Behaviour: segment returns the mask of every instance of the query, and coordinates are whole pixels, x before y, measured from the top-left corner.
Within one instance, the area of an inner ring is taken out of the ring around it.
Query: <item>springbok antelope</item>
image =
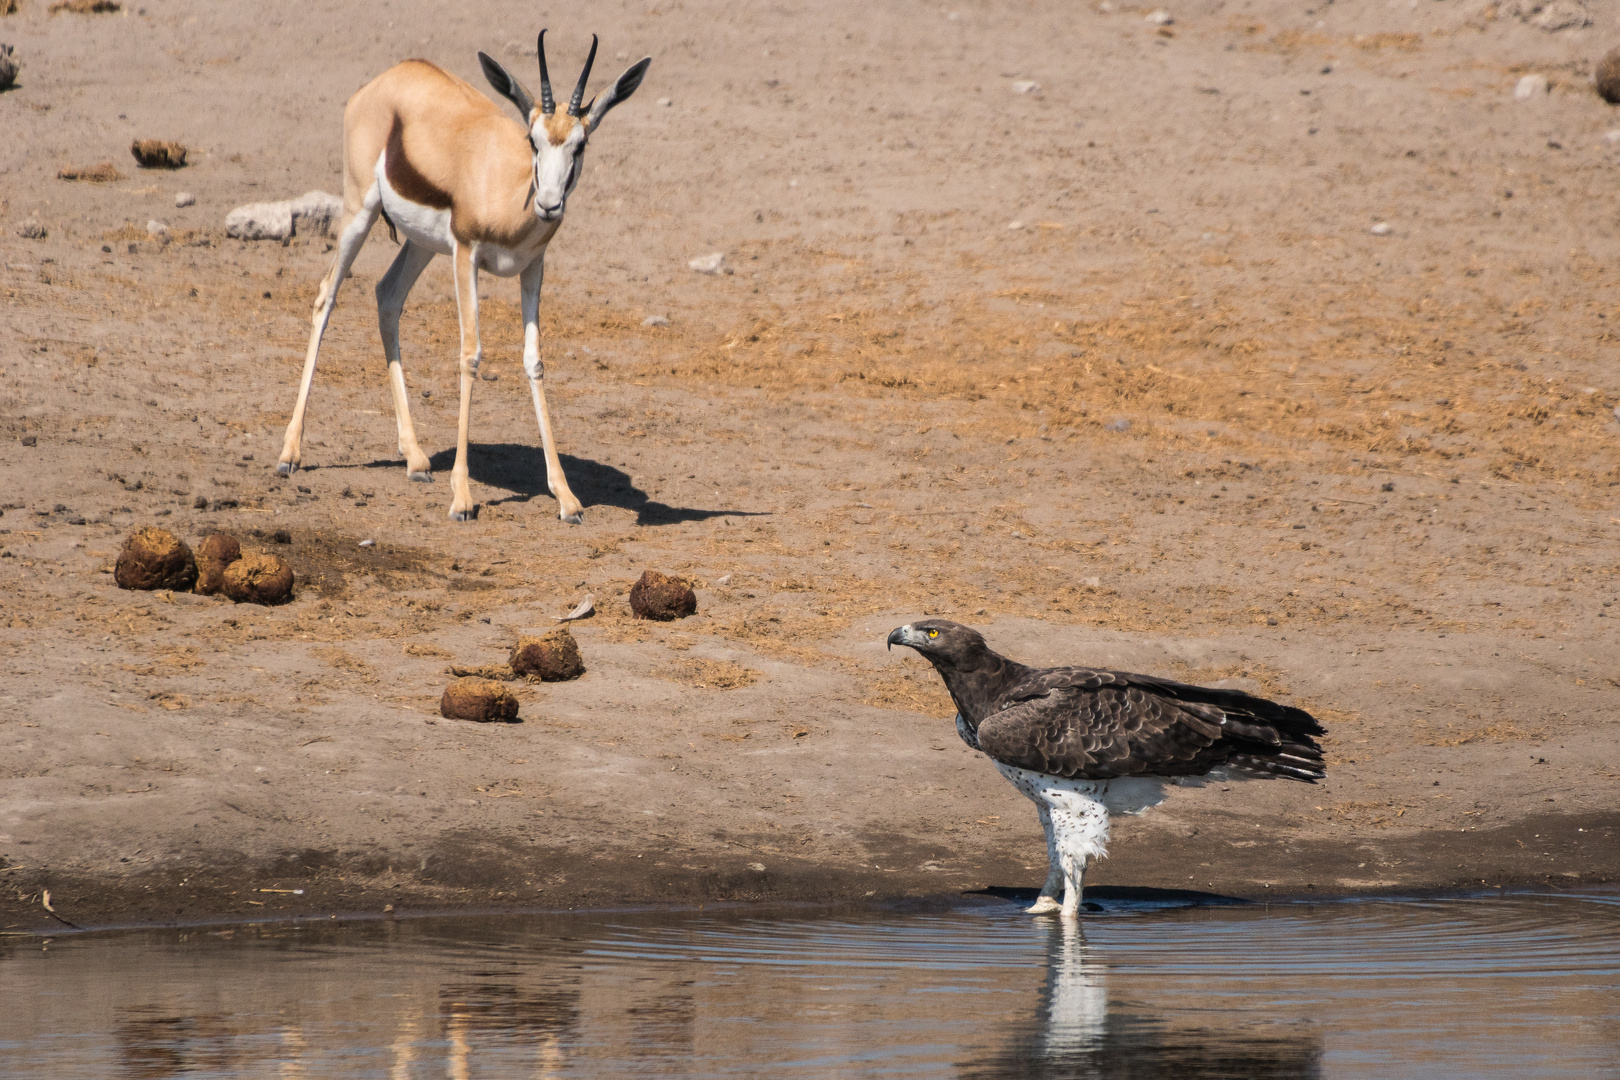
[[[556,115],[541,32],[538,43],[540,102],[494,58],[478,53],[485,76],[522,114],[524,125],[516,124],[469,84],[424,60],[406,60],[377,77],[352,96],[344,111],[344,216],[337,253],[318,290],[299,392],[276,471],[289,476],[300,464],[303,423],[320,345],[341,284],[379,216],[405,237],[402,249],[376,287],[379,324],[396,413],[399,445],[410,480],[431,481],[431,467],[415,436],[400,358],[399,323],[408,292],[436,253],[451,258],[461,337],[459,419],[449,518],[463,522],[475,516],[467,465],[471,394],[481,357],[478,321],[478,274],[481,268],[501,277],[520,276],[525,368],[541,434],[549,487],[565,522],[580,523],[584,509],[569,488],[556,449],[545,398],[537,319],[546,248],[562,223],[567,198],[579,180],[586,143],[607,112],[628,98],[640,84],[652,58],[640,59],[586,107],[581,104],[597,48],[596,36],[564,117]]]

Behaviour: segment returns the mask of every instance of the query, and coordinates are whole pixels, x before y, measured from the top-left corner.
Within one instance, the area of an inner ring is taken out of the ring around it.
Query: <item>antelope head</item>
[[[563,216],[567,198],[580,178],[587,141],[608,111],[628,98],[639,86],[652,59],[647,56],[624,71],[609,89],[597,95],[587,107],[582,102],[597,49],[596,35],[564,116],[557,115],[548,73],[542,29],[537,43],[541,92],[538,106],[529,91],[498,62],[483,52],[478,54],[484,73],[494,89],[517,107],[528,127],[529,142],[533,153],[532,187],[533,211],[543,221],[557,221]]]

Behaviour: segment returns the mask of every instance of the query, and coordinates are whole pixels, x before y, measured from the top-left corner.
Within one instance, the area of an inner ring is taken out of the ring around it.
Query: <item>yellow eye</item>
[[[936,629],[931,629],[927,631],[927,635],[930,639],[939,637],[939,631]]]

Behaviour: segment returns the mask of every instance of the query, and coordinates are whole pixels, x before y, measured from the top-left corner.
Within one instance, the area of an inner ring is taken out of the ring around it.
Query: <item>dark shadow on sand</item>
[[[633,485],[630,476],[616,467],[562,453],[560,458],[571,489],[588,510],[593,506],[607,505],[636,512],[638,525],[651,526],[706,520],[717,517],[769,516],[769,512],[675,507],[653,500]],[[528,502],[536,497],[550,500],[543,449],[525,444],[469,444],[469,477],[480,483],[512,493],[505,497],[490,500],[490,505]],[[454,464],[455,450],[446,448],[429,457],[435,478],[446,477]],[[359,466],[359,468],[404,470],[404,459],[378,459]]]

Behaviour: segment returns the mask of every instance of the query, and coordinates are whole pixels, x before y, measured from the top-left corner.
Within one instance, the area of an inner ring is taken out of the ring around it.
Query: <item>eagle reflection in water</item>
[[[1217,1080],[1305,1080],[1321,1076],[1322,1042],[1314,1032],[1198,1027],[1173,1023],[1151,1013],[1142,1001],[1109,1003],[1107,967],[1093,949],[1089,952],[1080,923],[1043,919],[1047,942],[1046,974],[1035,1016],[1009,1030],[1001,1047],[977,1059],[961,1063],[956,1073],[964,1080]]]

